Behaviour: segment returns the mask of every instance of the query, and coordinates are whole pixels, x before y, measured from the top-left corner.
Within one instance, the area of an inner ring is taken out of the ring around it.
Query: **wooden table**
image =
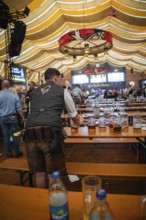
[[[139,142],[139,148],[140,146],[139,153],[139,158],[140,163],[146,163],[146,131],[140,130],[138,131],[133,129],[133,127],[129,127],[128,130],[122,130],[119,132],[115,132],[111,129],[108,127],[103,128],[95,127],[95,131],[94,129],[91,133],[89,130],[87,126],[85,127],[79,127],[77,132],[73,131],[72,131],[71,127],[64,127],[64,129],[66,132],[68,137],[71,138],[90,138],[88,139],[97,138],[136,138]],[[142,139],[140,138],[144,138],[144,142]]]
[[[146,111],[146,106],[144,105],[140,106],[120,106],[126,111]],[[91,107],[85,107],[83,108],[79,108],[75,109],[80,113],[85,112],[93,112],[93,109],[95,108]],[[103,111],[104,107],[100,107],[100,110]],[[109,107],[107,106],[109,105],[105,106],[105,107]],[[115,109],[116,111],[118,110],[116,109]]]
[[[136,112],[132,111],[128,111],[130,112],[126,112],[126,115],[129,117],[137,116],[146,117],[146,112],[134,111]],[[94,115],[91,111],[91,113],[88,113],[80,114],[83,118],[94,117]],[[63,119],[69,119],[70,118],[68,114],[62,114],[61,117]],[[104,116],[103,113],[100,113],[100,116]]]
[[[96,127],[94,132],[92,132],[90,133],[87,126],[85,127],[79,127],[77,133],[72,132],[71,127],[64,127],[64,129],[66,132],[68,137],[72,137],[85,138],[83,137],[90,138],[115,138],[119,137],[122,138],[145,138],[146,136],[146,131],[141,131],[143,130],[138,131],[133,129],[133,127],[129,127],[127,131],[123,130],[120,132],[116,133],[112,131],[109,127],[103,128]]]
[[[48,205],[48,189],[41,189],[25,187],[14,186],[8,185],[4,185],[0,184],[0,219],[3,220],[50,220]],[[141,196],[135,195],[127,195],[111,194],[107,194],[107,199],[114,214],[116,220],[140,220],[139,203]],[[82,192],[68,192],[69,202],[69,220],[82,220]]]

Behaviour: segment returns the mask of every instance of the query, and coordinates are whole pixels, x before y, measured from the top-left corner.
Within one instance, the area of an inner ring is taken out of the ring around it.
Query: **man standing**
[[[35,82],[33,81],[30,82],[30,87],[26,94],[25,99],[27,107],[27,114],[28,116],[29,108],[30,97],[31,93],[35,90]]]
[[[142,92],[144,96],[145,98],[146,96],[146,84],[145,82],[143,89],[142,88]]]
[[[21,156],[22,154],[19,149],[19,140],[17,136],[16,138],[13,134],[19,130],[18,124],[18,120],[17,116],[18,112],[23,121],[24,119],[21,106],[19,99],[19,97],[15,95],[10,91],[9,92],[10,84],[9,80],[3,80],[1,86],[2,86],[2,90],[0,94],[0,122],[4,137],[4,142],[6,150],[6,156],[9,158],[13,157],[12,156],[12,151],[11,147],[10,138],[12,135],[13,142],[14,156],[17,157]]]
[[[65,105],[69,115],[75,123],[79,125],[81,121],[76,111],[74,103],[71,96],[67,90],[61,87],[61,75],[58,70],[53,68],[49,68],[44,72],[46,83],[41,85],[31,94],[30,99],[30,112],[27,119],[26,124],[26,128],[25,137],[29,168],[32,171],[36,173],[36,187],[44,188],[48,187],[47,178],[50,179],[50,175],[54,171],[65,171],[65,155],[62,148],[62,124],[61,115],[63,111]]]
[[[83,102],[83,96],[82,91],[80,87],[81,86],[77,84],[76,86],[72,91],[72,93],[75,104],[82,104]]]

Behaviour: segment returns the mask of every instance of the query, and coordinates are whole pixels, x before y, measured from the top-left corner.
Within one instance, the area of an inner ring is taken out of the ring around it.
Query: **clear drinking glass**
[[[101,188],[101,185],[102,181],[100,177],[96,176],[85,176],[87,177],[83,177],[82,182],[82,187],[83,203],[83,220],[89,220],[89,214],[91,210],[96,199],[96,191]]]
[[[78,133],[78,125],[73,122],[71,118],[70,121],[71,130],[72,134],[74,134]]]
[[[121,125],[123,130],[128,130],[129,125],[128,116],[127,115],[123,115],[121,118]]]
[[[146,195],[142,195],[141,197],[140,195],[140,220],[145,220],[146,218]]]
[[[95,118],[99,118],[100,114],[100,108],[98,107],[94,108],[93,109],[93,113],[95,117]]]
[[[108,123],[109,129],[113,130],[111,129],[113,129],[114,117],[112,116],[110,116],[109,120],[108,118]]]
[[[95,122],[95,118],[94,117],[90,117],[89,119],[88,117],[88,125],[87,123],[89,133],[94,133],[95,131],[95,126],[96,128]]]
[[[98,122],[99,124],[99,128],[105,128],[106,126],[106,118],[102,116],[100,117],[99,118]]]
[[[121,116],[114,116],[113,129],[114,132],[121,132],[122,127],[121,122]]]
[[[140,116],[133,116],[133,128],[136,130],[141,130],[142,124],[142,117]]]
[[[103,114],[105,118],[109,118],[110,116],[110,109],[108,107],[104,107],[106,108],[103,108]]]

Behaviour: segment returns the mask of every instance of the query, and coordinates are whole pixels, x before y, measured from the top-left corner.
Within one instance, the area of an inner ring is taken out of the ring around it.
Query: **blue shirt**
[[[75,87],[72,91],[72,94],[74,98],[79,99],[81,100],[82,96],[82,92],[80,88],[79,87]]]
[[[19,97],[15,95],[11,92],[7,90],[4,90],[0,92],[0,116],[4,116],[14,114],[23,110],[22,109],[20,102]]]

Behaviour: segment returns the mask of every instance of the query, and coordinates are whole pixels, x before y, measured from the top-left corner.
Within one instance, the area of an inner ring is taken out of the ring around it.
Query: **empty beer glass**
[[[142,122],[142,117],[140,116],[133,116],[133,128],[136,130],[141,130]]]
[[[89,214],[94,203],[96,199],[96,191],[101,188],[101,178],[97,176],[87,176],[82,179],[82,186],[83,202],[83,220],[89,220]]]
[[[99,128],[105,128],[106,126],[106,121],[105,117],[101,116],[101,118],[100,116],[98,121],[99,125]]]
[[[93,113],[95,117],[95,118],[99,118],[100,114],[100,108],[98,107],[94,108],[93,109]]]

